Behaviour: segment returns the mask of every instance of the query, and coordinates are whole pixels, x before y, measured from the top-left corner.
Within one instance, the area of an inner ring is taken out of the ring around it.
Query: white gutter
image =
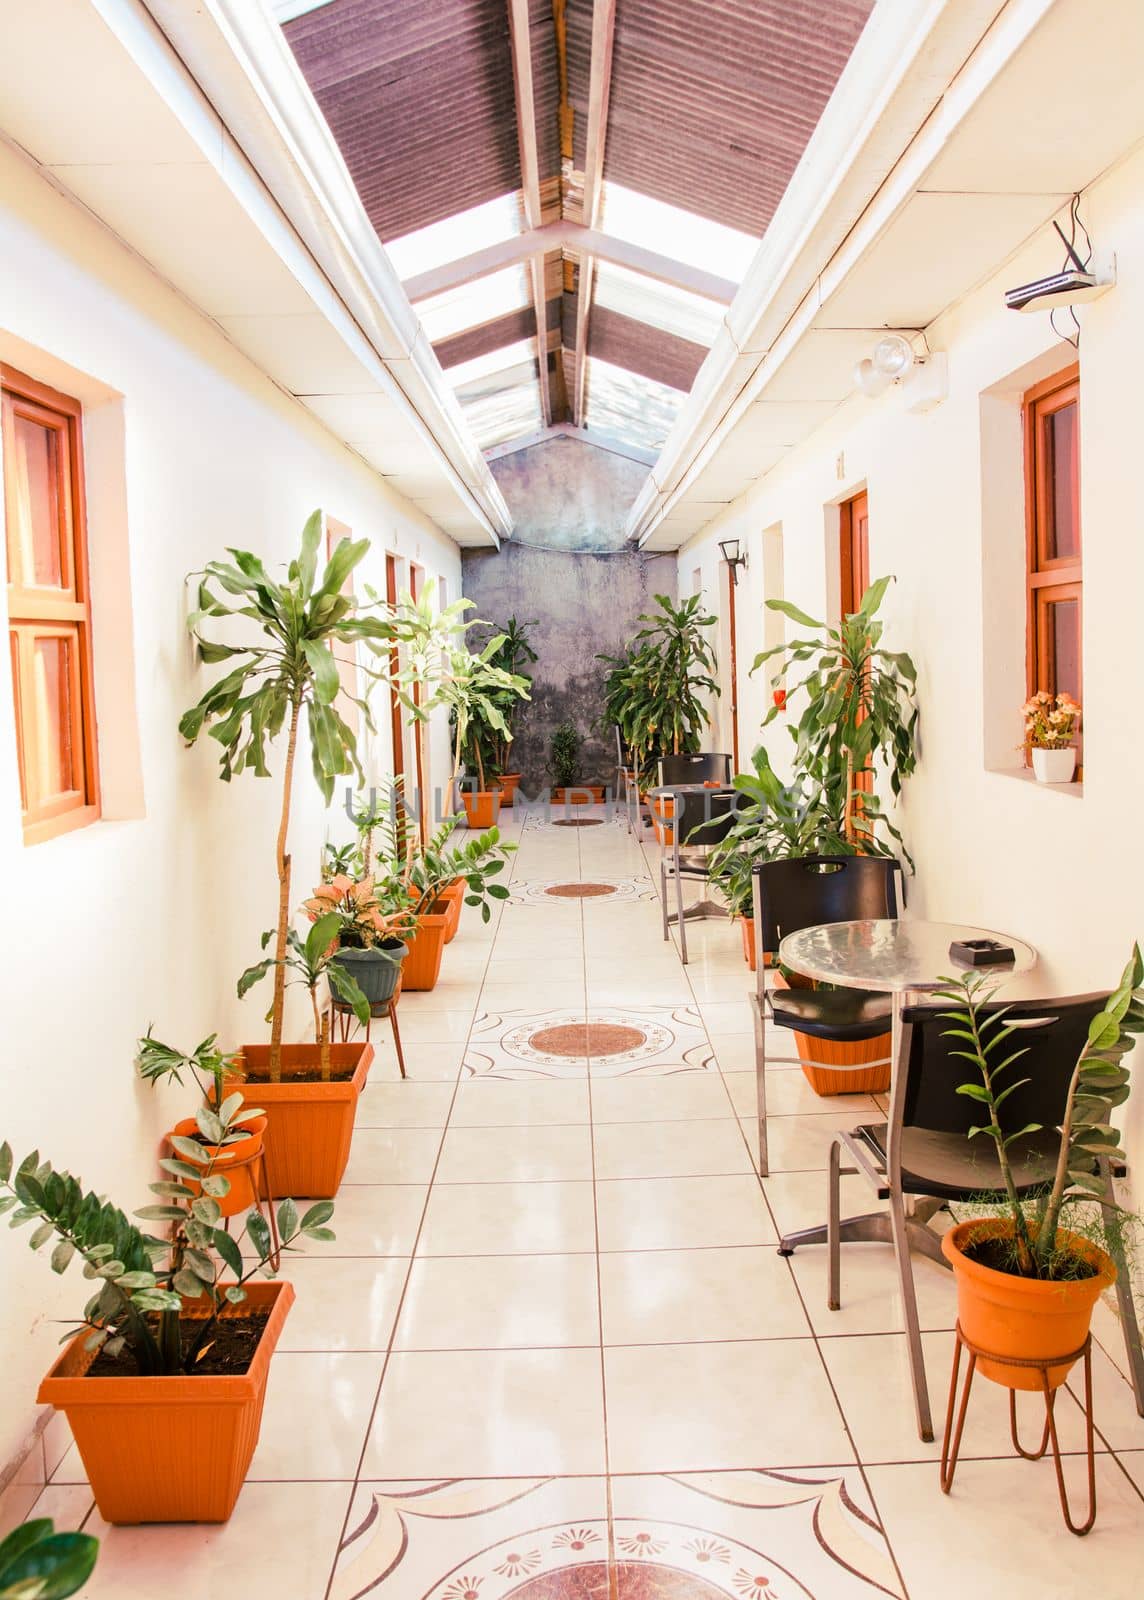
[[[506,504],[360,200],[338,148],[272,13],[254,0],[94,0],[101,15],[150,76],[155,66],[137,25],[142,4],[218,115],[234,144],[230,167],[245,159],[330,286],[375,356],[389,387],[441,459],[443,475],[494,542],[511,533],[512,521]]]
[[[643,544],[704,468],[814,320],[822,300],[821,279],[841,252],[850,257],[860,234],[863,248],[907,198],[912,187],[894,171],[915,140],[943,144],[985,85],[976,81],[970,93],[954,81],[1003,11],[1000,35],[977,78],[996,76],[1055,0],[886,0],[879,0],[822,116],[662,452],[629,514],[628,537]],[[935,158],[932,152],[908,164],[922,171]],[[875,229],[864,214],[874,201],[878,215]]]

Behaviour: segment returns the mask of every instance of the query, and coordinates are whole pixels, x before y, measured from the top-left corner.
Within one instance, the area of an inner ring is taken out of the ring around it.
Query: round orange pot
[[[829,1041],[792,1029],[803,1074],[819,1097],[860,1093],[883,1093],[890,1087],[892,1036],[889,1032],[864,1041]],[[813,981],[797,973],[791,982],[780,972],[776,972],[773,982],[775,990],[813,987]]]
[[[753,916],[740,914],[739,918],[744,958],[752,972],[757,970],[757,962],[754,921]]]
[[[268,1311],[268,1318],[247,1373],[231,1376],[86,1376],[95,1354],[85,1350],[86,1330],[70,1342],[41,1383],[37,1399],[65,1412],[102,1518],[113,1524],[227,1521],[240,1491],[258,1440],[270,1362],[295,1294],[290,1282],[250,1282],[244,1303],[223,1310],[222,1317],[238,1316],[253,1308]],[[197,1313],[189,1306],[183,1315],[194,1317]]]
[[[257,1171],[256,1164],[262,1155],[264,1136],[268,1123],[267,1117],[260,1116],[242,1124],[249,1132],[249,1137],[236,1143],[222,1146],[204,1144],[196,1119],[188,1118],[178,1122],[167,1137],[168,1154],[176,1154],[170,1141],[175,1136],[195,1139],[203,1145],[203,1158],[200,1162],[189,1156],[178,1156],[194,1165],[211,1165],[211,1175],[227,1177],[231,1185],[226,1195],[217,1199],[222,1217],[228,1217],[244,1213],[254,1206],[258,1197],[256,1186]],[[202,1187],[192,1179],[183,1179],[198,1195]]]
[[[659,842],[665,846],[671,846],[674,842],[674,829],[670,819],[674,818],[674,800],[671,796],[653,795],[649,798],[654,832]]]
[[[464,879],[457,879],[440,893],[440,901],[447,907],[444,943],[451,943],[458,932],[464,897],[467,885]]]
[[[402,986],[404,991],[425,991],[434,989],[438,979],[444,946],[449,913],[444,902],[438,898],[431,911],[420,913],[417,918],[416,931],[407,937],[408,951],[402,970]]]
[[[1096,1269],[1092,1277],[1068,1281],[1051,1281],[1026,1278],[994,1269],[971,1259],[964,1251],[974,1239],[1012,1237],[1012,1224],[1002,1217],[958,1223],[942,1237],[941,1248],[954,1271],[958,1300],[958,1321],[968,1342],[997,1356],[1044,1361],[1078,1352],[1088,1335],[1093,1311],[1101,1292],[1116,1281],[1116,1267],[1104,1252],[1081,1236],[1062,1231],[1057,1236],[1073,1251]],[[977,1371],[1008,1389],[1041,1391],[1041,1376],[1038,1368],[1014,1368],[979,1358]],[[1065,1381],[1074,1362],[1065,1361],[1048,1369],[1049,1388],[1056,1389]]]
[[[501,792],[499,788],[491,791],[462,791],[461,797],[466,816],[467,824],[470,829],[485,830],[496,825],[501,805]]]

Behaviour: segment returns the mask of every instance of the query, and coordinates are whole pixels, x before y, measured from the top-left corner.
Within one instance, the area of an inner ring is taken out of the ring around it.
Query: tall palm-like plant
[[[508,705],[529,697],[529,680],[497,665],[496,660],[503,643],[503,636],[497,634],[475,655],[463,646],[449,651],[448,668],[439,690],[440,700],[449,707],[454,729],[454,755],[453,784],[457,783],[467,756],[471,755],[477,766],[479,790],[485,791],[485,771],[483,749],[491,738],[500,739],[506,749],[513,737],[507,714]]]
[[[290,923],[290,856],[287,849],[296,753],[302,710],[306,709],[313,774],[327,803],[332,799],[336,777],[360,771],[354,734],[334,706],[341,684],[334,648],[365,640],[375,645],[392,640],[391,624],[342,590],[347,579],[369,549],[369,540],[339,542],[319,579],[317,564],[323,529],[322,511],[315,511],[304,525],[299,556],[289,564],[284,581],[273,579],[256,555],[230,548],[231,562],[209,562],[199,577],[198,608],[187,621],[205,663],[236,662],[180,720],[179,730],[192,746],[204,729],[221,745],[220,774],[224,782],[243,770],[268,778],[267,747],[286,729],[286,747],[276,853],[279,900],[275,943],[270,1065],[271,1081],[280,1081],[286,961]],[[261,631],[261,643],[226,644],[208,638],[202,627],[207,620],[249,618]],[[367,705],[357,702],[368,727],[372,727]]]
[[[701,596],[690,596],[676,607],[666,595],[656,595],[657,610],[638,617],[644,625],[623,657],[599,656],[612,667],[605,681],[605,712],[620,727],[622,739],[632,753],[634,766],[641,775],[658,755],[696,752],[703,732],[710,719],[702,695],[719,695],[719,687],[713,676],[716,664],[713,650],[705,632],[718,619],[702,610]]]
[[[814,633],[758,654],[751,668],[752,673],[778,656],[780,681],[806,667],[805,675],[787,689],[786,702],[805,694],[805,705],[797,725],[790,730],[796,742],[796,766],[817,778],[834,808],[841,801],[843,839],[853,848],[874,849],[875,823],[881,821],[895,838],[899,837],[881,810],[872,786],[878,764],[886,770],[894,797],[916,765],[916,670],[908,653],[886,651],[882,646],[883,622],[876,615],[892,577],[877,579],[867,590],[857,611],[833,627],[815,620],[787,601],[769,600],[767,606]],[[763,721],[766,728],[783,708],[775,704]]]

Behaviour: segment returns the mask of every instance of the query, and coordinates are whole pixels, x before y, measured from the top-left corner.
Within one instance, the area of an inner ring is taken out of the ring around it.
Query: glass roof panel
[[[709,347],[722,323],[726,308],[719,302],[693,292],[611,263],[598,261],[595,274],[595,300],[598,304],[663,331]]]
[[[589,355],[587,362],[587,381],[586,426],[631,442],[648,451],[657,452],[661,449],[685,396],[683,392]]]
[[[736,282],[741,281],[760,243],[757,238],[606,180],[603,184],[601,223],[602,231],[629,242],[639,244],[674,259]]]
[[[526,340],[509,345],[448,369],[446,376],[453,386],[466,419],[482,449],[486,450],[507,440],[540,430],[542,421],[534,342]]]
[[[464,330],[477,327],[531,303],[531,291],[525,266],[519,263],[413,303],[414,308],[431,343],[436,343]]]
[[[399,277],[404,280],[497,243],[516,237],[522,230],[522,212],[519,192],[511,192],[471,209],[446,218],[386,243],[385,248]]]

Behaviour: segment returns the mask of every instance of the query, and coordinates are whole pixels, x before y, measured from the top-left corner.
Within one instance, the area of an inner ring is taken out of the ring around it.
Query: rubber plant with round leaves
[[[99,1548],[99,1541],[91,1535],[80,1532],[56,1532],[52,1518],[35,1518],[21,1524],[0,1541],[0,1600],[67,1600],[84,1586],[93,1571]]]
[[[373,1052],[369,1043],[332,1046],[333,1071],[325,1071],[321,1043],[283,1045],[285,987],[290,930],[291,861],[288,844],[296,755],[305,710],[313,775],[328,805],[337,777],[360,772],[355,736],[334,704],[342,690],[335,648],[353,649],[361,640],[377,649],[392,642],[393,629],[377,601],[361,604],[344,587],[369,548],[369,540],[342,540],[318,576],[318,554],[324,527],[322,512],[315,510],[304,526],[299,554],[278,579],[251,552],[229,549],[231,560],[210,562],[199,576],[198,607],[187,620],[203,661],[228,669],[180,719],[180,731],[190,746],[206,731],[221,746],[220,775],[225,782],[245,771],[269,779],[268,746],[285,734],[281,803],[275,846],[278,898],[273,961],[274,982],[269,1046],[244,1046],[235,1087],[254,1079],[268,1119],[265,1142],[275,1193],[336,1193],[361,1091]],[[240,618],[256,626],[257,636],[244,643],[219,642],[206,631],[209,624],[220,620],[232,631]],[[373,728],[367,703],[357,702],[365,724]]]
[[[1125,1215],[1108,1201],[1105,1173],[1109,1163],[1124,1159],[1110,1113],[1128,1098],[1131,1080],[1123,1060],[1144,1028],[1144,964],[1137,944],[1103,1010],[1094,1017],[1068,1083],[1051,1180],[1030,1196],[1020,1193],[1011,1147],[1028,1135],[1045,1132],[1038,1124],[1007,1129],[1000,1108],[1028,1080],[1021,1077],[1021,1031],[1008,1023],[1006,1007],[990,1005],[998,985],[983,973],[948,979],[937,997],[948,1004],[949,1036],[959,1042],[954,1054],[970,1064],[973,1073],[957,1090],[981,1107],[982,1120],[969,1135],[990,1140],[994,1146],[1005,1200],[999,1213],[962,1221],[943,1236],[942,1247],[957,1279],[959,1324],[972,1344],[997,1356],[1044,1361],[1075,1355],[1086,1337],[1096,1300],[1117,1276],[1116,1259],[1124,1261]],[[1008,1366],[985,1359],[977,1364],[982,1374],[1009,1388],[1041,1388],[1039,1370]],[[1048,1368],[1050,1390],[1065,1382],[1072,1360]]]
[[[95,1287],[76,1328],[65,1335],[65,1349],[41,1384],[38,1398],[65,1411],[100,1512],[111,1523],[225,1521],[232,1510],[257,1443],[270,1361],[295,1294],[290,1283],[273,1282],[278,1256],[265,1215],[252,1210],[237,1237],[220,1225],[229,1179],[199,1159],[204,1143],[175,1138],[173,1154],[160,1160],[165,1178],[149,1186],[159,1199],[134,1213],[139,1221],[166,1226],[166,1238],[147,1233],[106,1198],[32,1153],[16,1165],[9,1144],[0,1145],[0,1211],[9,1213],[11,1226],[34,1224],[29,1245],[38,1252],[52,1240],[51,1269],[61,1274],[77,1259]],[[276,1209],[279,1249],[290,1249],[301,1240],[330,1241],[331,1202],[321,1201],[301,1215],[289,1198]],[[197,1119],[202,1142],[222,1144],[239,1119],[251,1114],[239,1095],[230,1095],[210,1114],[204,1105]]]

